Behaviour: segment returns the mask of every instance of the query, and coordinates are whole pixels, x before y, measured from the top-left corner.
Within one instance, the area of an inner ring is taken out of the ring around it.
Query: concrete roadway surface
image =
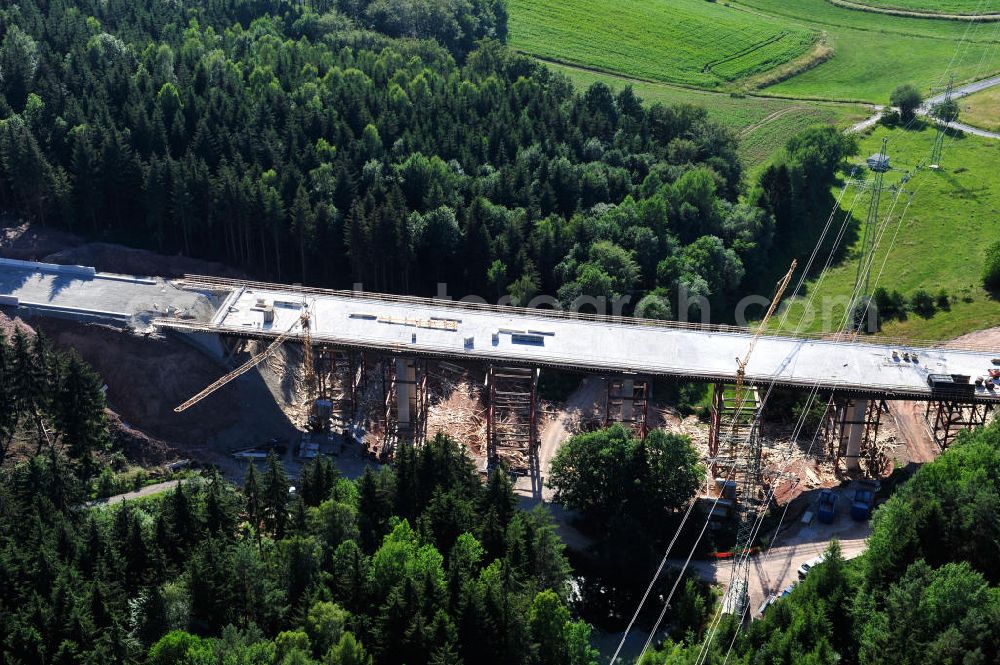
[[[856,522],[849,516],[850,502],[854,490],[853,486],[833,489],[840,495],[837,505],[837,513],[833,524],[822,524],[814,517],[808,525],[801,523],[801,515],[794,516],[791,510],[786,517],[786,523],[791,523],[778,536],[770,549],[751,557],[750,568],[750,601],[752,618],[760,616],[758,611],[765,598],[772,594],[776,595],[798,579],[797,570],[803,563],[823,553],[834,538],[839,539],[844,559],[851,559],[861,555],[866,547],[866,540],[871,530],[869,521]],[[732,570],[732,559],[724,560],[692,560],[689,565],[703,580],[728,585]],[[814,489],[802,496],[808,496],[808,509],[814,512],[820,489]],[[672,565],[679,569],[684,563],[684,558],[671,560]]]
[[[126,321],[138,327],[144,326],[151,319],[172,312],[180,312],[189,316],[211,316],[214,306],[208,297],[198,293],[177,288],[174,284],[161,278],[139,277],[98,273],[92,276],[60,272],[58,265],[49,270],[38,269],[28,262],[7,261],[0,266],[0,295],[16,297],[22,307],[73,319]]]

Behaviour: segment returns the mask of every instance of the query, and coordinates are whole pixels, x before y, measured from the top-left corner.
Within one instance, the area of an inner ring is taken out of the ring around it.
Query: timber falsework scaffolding
[[[648,408],[652,395],[652,388],[651,381],[647,378],[625,377],[611,377],[607,379],[607,391],[605,405],[605,428],[619,422],[632,431],[634,435],[640,438],[645,438],[649,431],[648,422]]]
[[[351,350],[342,350],[327,346],[320,346],[316,355],[316,368],[320,394],[330,400],[331,418],[342,427],[346,427],[353,423],[359,410],[359,400],[365,377],[365,357],[363,353]]]
[[[384,420],[385,424],[382,449],[382,456],[389,458],[393,456],[398,445],[422,445],[426,439],[427,431],[428,396],[427,383],[427,360],[409,357],[394,357],[383,363],[383,376],[385,415]]]
[[[835,469],[841,469],[841,462],[848,473],[862,470],[870,477],[875,478],[886,475],[890,462],[885,449],[879,441],[878,436],[882,415],[888,413],[887,401],[883,399],[858,399],[833,393],[829,399],[822,423],[822,441]]]
[[[488,460],[491,467],[502,460],[512,472],[530,475],[537,467],[537,453],[539,445],[538,422],[538,398],[537,393],[539,369],[515,367],[502,367],[490,365],[487,371],[486,383]]]
[[[994,410],[994,404],[971,402],[953,398],[928,401],[925,412],[925,419],[930,426],[935,442],[943,449],[949,447],[959,433],[983,426],[988,422],[990,415]]]

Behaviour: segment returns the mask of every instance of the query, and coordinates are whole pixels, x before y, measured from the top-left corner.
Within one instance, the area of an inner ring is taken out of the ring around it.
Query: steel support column
[[[741,396],[737,396],[735,387],[727,384],[714,384],[713,389],[711,412],[711,424],[708,443],[713,475],[718,465],[725,465],[733,455],[733,451],[746,443],[752,435],[758,435],[761,421],[761,406],[757,388],[753,386],[744,386]]]

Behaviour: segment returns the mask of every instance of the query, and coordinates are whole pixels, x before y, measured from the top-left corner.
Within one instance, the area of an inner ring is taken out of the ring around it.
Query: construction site
[[[602,388],[580,419],[592,424],[626,423],[639,437],[665,421],[654,407],[653,380],[696,381],[713,385],[712,416],[704,431],[707,458],[719,465],[727,440],[747,438],[739,423],[756,412],[759,388],[769,385],[804,391],[821,388],[827,403],[820,449],[833,466],[847,472],[885,473],[890,455],[884,445],[889,429],[883,421],[891,403],[915,400],[923,405],[926,428],[939,447],[947,447],[958,431],[983,424],[999,401],[997,353],[970,343],[928,347],[838,338],[771,336],[740,328],[645,321],[277,285],[230,278],[191,276],[170,280],[99,273],[90,268],[5,260],[0,275],[6,307],[15,312],[126,327],[148,337],[180,339],[229,370],[175,408],[181,414],[250,370],[272,374],[291,425],[313,437],[330,431],[348,436],[376,459],[389,460],[396,445],[418,445],[441,430],[464,443],[484,471],[501,461],[520,476],[540,478],[538,449],[545,428],[559,408],[539,402],[538,385],[540,371],[570,371],[601,379]]]
[[[545,482],[555,451],[573,434],[621,423],[639,438],[658,428],[688,436],[709,472],[698,501],[717,526],[734,523],[739,527],[727,609],[737,614],[774,589],[749,585],[747,552],[770,505],[798,505],[794,513],[808,512],[814,492],[852,479],[885,478],[896,467],[932,460],[964,431],[987,424],[1000,402],[1000,346],[995,329],[940,345],[859,337],[854,329],[824,337],[772,335],[765,328],[793,274],[795,264],[778,287],[764,320],[752,329],[607,317],[265,283],[237,277],[182,276],[170,279],[101,272],[86,266],[0,259],[0,304],[7,316],[23,318],[64,345],[78,349],[108,380],[108,398],[123,428],[138,422],[149,436],[142,447],[161,450],[161,459],[195,458],[239,481],[248,466],[278,452],[290,470],[318,455],[332,455],[342,473],[356,477],[367,464],[390,462],[401,446],[419,446],[440,432],[460,442],[483,475],[499,467],[511,472],[517,492],[530,502],[550,501],[553,493]],[[708,407],[685,415],[654,389],[665,383],[706,385]],[[809,399],[811,420],[768,412],[773,389]],[[539,378],[551,372],[578,386],[556,400],[542,395]],[[566,522],[560,534],[571,544],[579,537]]]

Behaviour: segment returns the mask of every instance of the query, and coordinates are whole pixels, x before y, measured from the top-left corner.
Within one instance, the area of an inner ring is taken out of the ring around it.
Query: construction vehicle
[[[812,558],[800,565],[797,571],[797,573],[799,580],[804,579],[813,568],[821,563],[825,560],[826,554],[824,553]],[[785,596],[784,592],[781,596]]]
[[[826,524],[831,524],[835,521],[837,501],[839,497],[835,492],[829,489],[825,489],[821,491],[818,502],[817,514],[820,522]]]
[[[855,490],[854,497],[851,507],[850,512],[852,519],[859,521],[865,521],[870,518],[874,504],[875,499],[875,495],[879,487],[878,483],[863,481],[860,486]]]

